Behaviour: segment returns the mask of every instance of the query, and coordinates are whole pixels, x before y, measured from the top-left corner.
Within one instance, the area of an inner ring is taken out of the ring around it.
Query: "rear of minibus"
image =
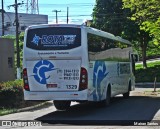
[[[85,41],[86,36],[84,31],[83,26],[73,25],[59,25],[43,25],[31,26],[27,28],[25,32],[23,52],[23,69],[24,91],[24,96],[25,100],[52,100],[65,101],[69,101],[76,100],[74,101],[83,100],[87,100],[87,95],[88,91],[87,88],[88,84],[87,59],[87,52],[86,39]]]

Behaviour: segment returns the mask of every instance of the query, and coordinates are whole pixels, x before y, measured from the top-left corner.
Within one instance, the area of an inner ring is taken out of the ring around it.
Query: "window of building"
[[[13,68],[13,58],[12,57],[8,57],[8,68]]]

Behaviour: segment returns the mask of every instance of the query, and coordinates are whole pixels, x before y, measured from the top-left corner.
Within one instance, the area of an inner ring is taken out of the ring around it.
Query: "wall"
[[[5,81],[14,80],[15,78],[14,63],[14,41],[10,39],[4,39],[0,38],[0,82]]]

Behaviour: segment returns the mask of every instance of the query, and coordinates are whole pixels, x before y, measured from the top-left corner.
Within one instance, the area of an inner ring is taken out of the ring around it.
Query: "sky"
[[[92,18],[91,15],[95,4],[95,0],[38,0],[39,9],[39,14],[41,14],[48,15],[48,19],[49,23],[55,23],[56,21],[56,13],[52,11],[55,10],[61,11],[62,12],[58,12],[58,23],[66,23],[67,19],[66,21],[67,11],[67,7],[69,7],[69,23],[73,23],[80,24],[84,23],[84,21],[93,19]],[[4,0],[4,10],[7,12],[14,12],[14,8],[12,7],[8,8],[7,6],[14,4],[15,0]],[[24,2],[24,5],[20,6],[19,5],[18,12],[21,13],[26,13],[27,7],[27,0],[17,0],[18,2],[19,3]],[[29,12],[30,13],[31,8],[30,4],[28,6]],[[30,3],[31,3],[32,0],[28,0],[29,2]],[[1,2],[0,5],[1,7]]]

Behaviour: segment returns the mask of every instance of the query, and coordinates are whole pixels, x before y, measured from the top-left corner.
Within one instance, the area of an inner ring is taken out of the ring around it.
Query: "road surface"
[[[118,96],[112,99],[112,103],[109,107],[101,108],[96,105],[98,104],[92,103],[86,103],[82,104],[72,103],[72,105],[70,109],[66,111],[60,111],[56,110],[54,106],[49,106],[42,109],[34,110],[27,111],[3,116],[0,117],[0,120],[20,120],[24,121],[31,120],[35,120],[42,123],[43,126],[44,125],[48,127],[48,128],[55,127],[59,129],[63,127],[64,126],[69,129],[71,128],[67,125],[73,125],[75,126],[70,126],[72,127],[79,126],[75,128],[80,128],[84,127],[86,129],[90,129],[92,125],[96,125],[95,129],[104,129],[108,124],[110,128],[122,127],[123,124],[133,125],[134,124],[130,122],[141,122],[141,123],[147,120],[147,121],[156,120],[160,120],[160,110],[159,112],[160,106],[160,97],[146,96],[142,95],[143,89],[141,88],[137,88],[136,91],[131,92],[131,97],[128,99],[123,99],[122,96]],[[148,126],[145,128],[158,128],[158,126]],[[44,126],[40,127],[35,127],[38,129],[42,129],[43,127]],[[156,121],[159,125],[160,127],[160,121]],[[11,128],[15,128],[13,127],[6,127],[7,129]],[[22,129],[26,128],[28,127],[22,127],[24,128]],[[134,125],[133,128],[135,127]]]

